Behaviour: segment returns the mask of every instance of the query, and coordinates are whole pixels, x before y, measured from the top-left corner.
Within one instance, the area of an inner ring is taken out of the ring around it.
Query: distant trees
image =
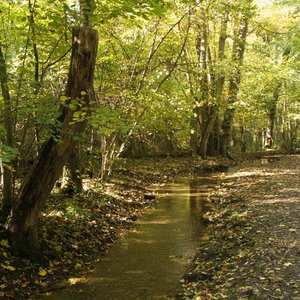
[[[191,117],[191,133],[190,145],[193,153],[201,155],[204,159],[207,155],[218,155],[228,156],[231,151],[251,151],[265,148],[292,149],[283,145],[281,140],[289,138],[289,134],[280,134],[280,114],[277,113],[283,99],[285,87],[289,86],[297,78],[291,75],[287,81],[286,72],[296,75],[290,67],[291,59],[295,53],[286,56],[286,50],[290,51],[290,45],[293,41],[288,37],[291,33],[295,34],[293,16],[294,6],[286,4],[279,6],[268,4],[258,9],[252,1],[241,1],[237,3],[224,2],[213,5],[209,2],[203,1],[197,6],[194,23],[198,25],[193,27],[195,43],[190,45],[186,52],[187,74],[193,105],[193,113]],[[278,27],[275,23],[279,16],[280,8],[285,15],[291,15]],[[247,113],[251,111],[261,123],[252,124],[257,128],[246,127],[246,121],[249,125],[254,120]],[[249,101],[253,95],[253,91],[257,91],[257,106],[252,108],[253,102]],[[292,131],[294,132],[292,145],[296,145],[298,125],[294,125]],[[266,19],[261,19],[260,10],[265,10]],[[265,103],[264,109],[260,106]],[[292,121],[293,125],[299,122]],[[252,134],[255,130],[256,134]]]
[[[297,92],[297,76],[299,70],[295,69],[294,59],[298,56],[292,49],[295,44],[294,39],[299,33],[294,25],[296,20],[293,18],[295,11],[295,5],[274,6],[268,5],[264,7],[264,18],[258,15],[254,20],[253,29],[248,36],[249,46],[245,54],[245,58],[243,70],[243,76],[246,80],[242,81],[240,97],[242,101],[242,105],[237,108],[237,128],[242,127],[247,136],[246,143],[249,150],[255,150],[267,148],[280,149],[287,151],[295,151],[297,147],[298,131],[298,118],[297,105],[294,100]],[[279,25],[278,20],[281,14],[288,16]],[[255,121],[250,117],[255,115]],[[235,147],[239,148],[235,141]],[[240,135],[237,131],[235,135]]]

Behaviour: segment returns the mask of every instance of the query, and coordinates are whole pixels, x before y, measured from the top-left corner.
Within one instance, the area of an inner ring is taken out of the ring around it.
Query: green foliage
[[[98,5],[98,15],[105,19],[108,19],[121,16],[127,18],[138,18],[147,19],[152,16],[156,15],[157,16],[161,16],[165,14],[167,10],[168,5],[166,1],[161,1],[155,0],[147,1],[129,0],[131,1],[119,0],[112,1],[101,1]]]
[[[22,158],[28,153],[34,155],[45,140],[62,126],[57,120],[60,105],[67,105],[74,112],[72,124],[87,120],[97,135],[95,144],[100,145],[101,137],[118,136],[118,143],[127,143],[137,140],[163,152],[165,147],[160,141],[170,140],[174,147],[188,150],[190,135],[190,118],[198,108],[197,119],[203,124],[205,108],[218,104],[220,122],[227,105],[228,81],[232,71],[236,67],[231,57],[235,25],[243,15],[251,16],[250,33],[248,37],[241,87],[238,100],[233,106],[237,111],[234,127],[245,126],[246,130],[258,133],[268,127],[268,110],[273,104],[274,89],[280,81],[282,86],[278,103],[278,111],[284,118],[278,119],[278,128],[288,128],[287,124],[294,121],[299,112],[295,101],[299,92],[299,74],[300,32],[298,26],[297,4],[293,1],[277,1],[263,6],[257,0],[252,3],[246,0],[232,1],[201,2],[199,6],[193,1],[144,1],[132,0],[96,1],[91,20],[94,28],[99,31],[99,45],[95,79],[95,99],[92,103],[92,116],[87,118],[89,111],[82,110],[79,98],[71,100],[63,97],[69,65],[71,34],[72,27],[81,23],[79,5],[57,0],[44,0],[35,3],[30,12],[26,1],[4,1],[0,2],[1,24],[0,41],[5,53],[12,104],[15,142]],[[203,23],[207,25],[209,53],[208,65],[205,71],[199,62],[197,40],[203,29]],[[222,18],[229,6],[230,10],[224,60],[218,57],[219,38]],[[225,76],[224,91],[220,97],[213,97],[214,79],[221,74]],[[208,94],[199,81],[205,72],[208,79]],[[83,136],[73,138],[83,142],[90,135],[89,131]],[[0,106],[3,117],[4,101],[0,97]],[[6,132],[2,124],[1,132]],[[4,133],[1,137],[4,144]]]
[[[6,164],[8,164],[14,160],[19,154],[19,152],[17,148],[15,148],[2,144],[0,144],[0,157],[2,162]]]
[[[121,132],[122,134],[126,134],[130,129],[130,123],[122,113],[121,109],[116,109],[112,110],[104,107],[105,108],[98,108],[94,110],[92,114],[92,118],[90,120],[90,124],[96,129],[99,134],[104,136],[108,136],[116,132]]]

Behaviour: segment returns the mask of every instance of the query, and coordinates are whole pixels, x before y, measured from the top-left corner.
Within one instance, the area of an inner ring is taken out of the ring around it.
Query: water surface
[[[93,274],[88,278],[86,283],[64,289],[44,299],[79,300],[97,299],[101,300],[164,299],[174,297],[182,276],[185,272],[191,260],[196,253],[198,243],[205,231],[205,227],[202,222],[202,216],[206,209],[205,202],[208,195],[215,186],[218,180],[217,174],[208,173],[194,179],[181,179],[172,184],[157,188],[159,195],[158,203],[138,221],[137,227],[123,235],[112,245],[107,254],[95,267]]]

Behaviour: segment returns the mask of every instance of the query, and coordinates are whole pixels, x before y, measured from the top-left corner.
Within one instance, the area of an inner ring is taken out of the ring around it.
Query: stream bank
[[[205,173],[195,178],[178,178],[172,183],[153,188],[157,197],[157,201],[144,215],[139,218],[135,227],[121,235],[118,239],[110,248],[108,253],[95,265],[92,273],[86,277],[84,282],[75,286],[70,286],[63,290],[52,293],[54,294],[41,298],[47,300],[90,300],[99,299],[104,300],[143,299],[173,299],[176,294],[176,290],[180,288],[180,281],[196,253],[199,240],[205,233],[206,229],[202,216],[206,211],[206,200],[211,191],[218,185],[220,173]]]
[[[300,275],[299,271],[300,257],[300,240],[299,236],[300,226],[300,199],[299,195],[300,179],[300,155],[295,155],[278,157],[268,162],[264,160],[226,174],[218,191],[210,197],[211,211],[206,215],[206,219],[209,224],[207,239],[200,241],[199,251],[189,271],[185,276],[185,281],[182,286],[182,292],[178,295],[178,299],[193,299],[197,300],[226,299],[252,300],[269,299],[300,300]]]
[[[221,158],[203,160],[196,158],[181,157],[181,158],[148,159],[140,160],[120,160],[116,167],[113,177],[110,182],[102,186],[89,179],[85,180],[86,191],[82,194],[73,196],[59,194],[54,191],[48,201],[42,216],[40,230],[41,245],[43,253],[50,261],[49,268],[44,268],[33,264],[28,260],[15,257],[10,254],[7,240],[0,240],[0,259],[2,263],[0,269],[0,298],[7,299],[40,299],[40,295],[62,288],[70,284],[75,284],[85,280],[86,275],[90,273],[100,256],[104,256],[113,241],[125,230],[132,227],[136,221],[155,201],[145,198],[150,192],[146,189],[151,185],[172,182],[175,177],[182,176],[190,176],[211,170],[223,170],[229,167],[234,162]]]

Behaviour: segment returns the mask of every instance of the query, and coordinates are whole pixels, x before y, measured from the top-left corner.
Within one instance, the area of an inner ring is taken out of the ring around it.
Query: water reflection
[[[157,189],[160,198],[156,207],[152,209],[149,213],[139,220],[137,228],[124,235],[112,246],[107,255],[96,267],[93,274],[86,283],[63,290],[45,299],[94,299],[108,300],[137,299],[167,299],[167,296],[174,296],[179,285],[179,281],[188,266],[190,259],[194,257],[199,239],[205,230],[201,220],[202,214],[206,211],[205,201],[208,195],[216,185],[217,177],[212,174],[193,179],[183,179],[173,184]]]

